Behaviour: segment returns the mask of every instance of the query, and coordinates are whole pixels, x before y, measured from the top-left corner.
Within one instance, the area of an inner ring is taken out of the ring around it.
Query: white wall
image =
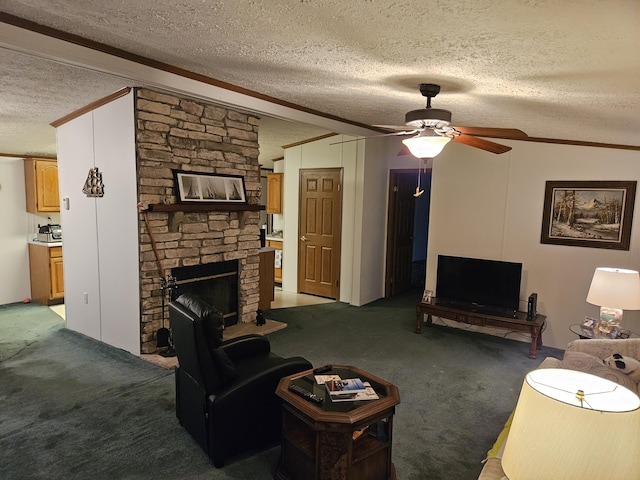
[[[140,327],[137,194],[136,187],[135,132],[133,92],[58,127],[57,136],[60,195],[69,198],[69,210],[62,209],[61,215],[64,228],[63,256],[65,276],[65,296],[67,327],[138,355],[140,351]],[[85,197],[82,189],[90,168],[96,166],[103,173],[104,198]]]
[[[640,153],[635,151],[500,140],[514,148],[509,153],[497,155],[452,142],[429,166],[433,168],[426,287],[435,290],[437,254],[446,254],[512,261],[523,263],[520,310],[526,310],[526,300],[531,292],[538,292],[538,311],[547,316],[547,325],[543,335],[544,344],[561,348],[577,337],[569,331],[569,325],[581,322],[585,316],[598,316],[599,307],[586,303],[585,298],[595,267],[613,266],[640,270],[640,229],[637,225],[632,229],[631,248],[625,251],[540,244],[545,184],[546,180],[638,180],[640,176]],[[418,168],[418,161],[411,156],[396,156],[402,145],[399,138],[377,138],[331,146],[340,136],[294,147],[285,152],[285,221],[283,289],[295,292],[297,287],[297,209],[290,208],[298,203],[298,177],[300,168],[345,167],[341,285],[340,300],[355,305],[362,305],[384,296],[384,280],[389,170]],[[640,311],[625,312],[625,326],[640,333]],[[531,341],[523,333],[512,333],[508,337],[524,341]],[[640,190],[636,200],[636,223],[640,221]],[[505,330],[483,329],[490,334],[505,335]],[[459,325],[463,328],[476,329],[467,325]]]
[[[89,170],[94,167],[93,130],[93,113],[89,112],[56,129],[60,197],[69,199],[69,210],[65,210],[61,201],[61,215],[63,223],[63,262],[65,281],[65,315],[68,328],[93,338],[100,339],[99,268],[95,210],[95,199],[88,198],[81,192]]]
[[[343,201],[341,257],[340,300],[356,306],[364,305],[384,296],[384,286],[389,170],[396,169],[418,168],[418,161],[412,156],[396,156],[402,146],[400,138],[376,137],[345,143],[338,142],[355,138],[347,136],[336,136],[286,149],[283,163],[285,187],[283,286],[284,291],[297,292],[297,272],[299,169],[304,168],[343,167]]]
[[[29,216],[26,212],[25,181],[24,174],[24,160],[20,158],[7,158],[0,158],[0,226],[0,271],[2,275],[0,294],[0,305],[17,302],[30,297],[29,263],[27,237],[29,233]]]
[[[298,221],[299,169],[322,168],[343,168],[342,231],[340,285],[340,301],[351,303],[353,273],[352,269],[354,228],[354,212],[356,208],[356,176],[358,172],[358,164],[363,162],[358,160],[358,142],[354,142],[331,145],[347,138],[342,136],[333,136],[321,140],[296,146],[285,150],[284,171],[284,215],[283,256],[283,290],[297,292]]]
[[[513,150],[503,155],[495,155],[461,145],[451,144],[433,161],[433,171],[426,288],[435,289],[437,254],[446,254],[523,262],[523,275],[520,299],[521,310],[526,310],[526,299],[531,292],[538,292],[538,311],[547,316],[547,327],[543,335],[544,344],[561,348],[577,337],[569,331],[569,326],[582,321],[586,315],[597,316],[600,308],[589,304],[585,300],[594,269],[600,266],[611,266],[640,270],[640,227],[633,225],[630,251],[540,244],[545,184],[546,180],[640,180],[640,152],[622,150],[512,141],[499,141],[514,146]],[[625,312],[625,325],[640,333],[640,312]],[[635,223],[640,222],[640,194],[635,201]],[[512,337],[524,340],[518,333]]]
[[[389,184],[391,170],[417,169],[431,166],[431,160],[418,162],[415,157],[408,155],[397,156],[403,145],[400,137],[373,137],[366,140],[365,165],[362,189],[360,227],[356,231],[361,232],[360,243],[353,249],[361,255],[353,255],[360,260],[359,267],[353,269],[360,274],[354,276],[354,284],[358,285],[358,296],[354,296],[353,305],[363,305],[383,297],[385,293],[386,247],[388,220]]]

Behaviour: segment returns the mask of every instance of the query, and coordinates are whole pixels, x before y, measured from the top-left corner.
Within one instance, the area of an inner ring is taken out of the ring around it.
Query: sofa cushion
[[[616,353],[611,356],[604,359],[603,361],[605,365],[623,372],[633,381],[637,383],[640,382],[640,361],[632,357],[622,355],[618,353]]]
[[[612,368],[604,364],[603,360],[593,355],[584,352],[566,351],[563,360],[559,363],[559,368],[563,368],[567,369],[576,370],[598,376],[609,380],[625,387],[638,394],[638,385],[627,375],[623,372]]]

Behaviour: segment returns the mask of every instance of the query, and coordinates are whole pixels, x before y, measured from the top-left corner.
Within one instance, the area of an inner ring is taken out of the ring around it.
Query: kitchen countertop
[[[266,240],[277,241],[283,241],[283,238],[280,236],[271,236],[267,235],[265,238]]]
[[[32,238],[28,239],[28,244],[31,244],[43,246],[48,247],[56,247],[60,246],[60,248],[63,244],[62,241],[56,242],[44,242]]]

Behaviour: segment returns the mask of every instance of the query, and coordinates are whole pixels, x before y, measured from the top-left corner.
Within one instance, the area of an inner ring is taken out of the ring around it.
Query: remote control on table
[[[291,384],[289,387],[289,390],[298,395],[306,399],[307,400],[317,404],[323,404],[323,397],[320,397],[305,389],[295,384]]]
[[[314,369],[313,372],[316,375],[328,372],[332,370],[332,366],[330,365],[325,365]]]

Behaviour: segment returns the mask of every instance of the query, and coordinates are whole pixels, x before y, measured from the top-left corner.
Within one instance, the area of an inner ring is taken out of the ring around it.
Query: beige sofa
[[[564,368],[582,371],[606,378],[630,389],[640,395],[640,384],[634,381],[630,377],[620,370],[612,368],[604,364],[602,360],[616,353],[640,360],[640,338],[619,340],[603,339],[576,340],[569,343],[566,348],[563,360],[547,357],[538,368]],[[501,480],[506,477],[501,467],[501,457],[502,449],[507,437],[512,415],[506,423],[504,428],[493,447],[489,452],[484,466],[478,480]]]

